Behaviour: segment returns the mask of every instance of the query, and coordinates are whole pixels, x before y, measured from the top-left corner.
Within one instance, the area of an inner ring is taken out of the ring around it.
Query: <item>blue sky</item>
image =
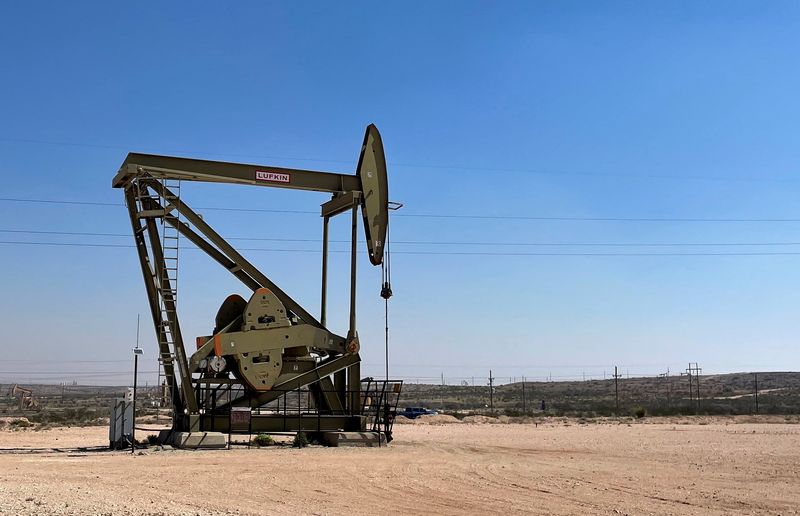
[[[800,254],[800,222],[687,222],[674,219],[800,219],[798,208],[800,6],[794,2],[459,2],[382,5],[373,3],[209,3],[7,2],[0,6],[0,198],[122,203],[122,195],[109,182],[128,150],[352,173],[365,125],[375,123],[382,132],[389,164],[391,198],[406,204],[393,218],[392,372],[397,376],[454,379],[485,376],[518,377],[601,375],[615,364],[635,375],[678,370],[695,360],[708,372],[798,369],[798,262]],[[143,315],[142,340],[154,371],[156,346],[133,248],[0,244],[0,309],[6,361],[0,379],[119,383],[126,378],[137,312]],[[124,207],[0,201],[1,242],[132,244],[128,236],[43,235],[18,231],[96,232],[127,235],[129,227]],[[235,241],[255,263],[314,314],[318,312],[319,255],[317,242]],[[185,336],[208,334],[217,308],[228,293],[246,291],[196,250],[186,249],[181,258],[180,305]],[[325,194],[185,183],[182,195],[191,206],[316,211]],[[226,237],[319,239],[322,225],[315,215],[199,211]],[[370,268],[364,251],[359,270],[359,320],[365,374],[380,374],[383,362],[383,305],[379,295],[380,270]],[[335,255],[330,329],[346,333],[346,254]],[[454,217],[450,215],[647,219],[670,221],[557,220]],[[333,238],[347,238],[346,221],[336,221]],[[645,247],[639,244],[705,244]]]

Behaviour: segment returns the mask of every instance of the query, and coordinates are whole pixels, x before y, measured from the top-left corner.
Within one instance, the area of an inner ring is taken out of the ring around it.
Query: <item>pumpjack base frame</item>
[[[246,431],[236,431],[231,429],[229,416],[223,414],[215,414],[201,417],[199,430],[207,432],[238,433],[288,433],[305,432],[310,433],[336,431],[349,431],[356,432],[363,431],[365,427],[365,420],[364,416],[340,415],[294,414],[285,416],[280,414],[252,414],[250,428]]]

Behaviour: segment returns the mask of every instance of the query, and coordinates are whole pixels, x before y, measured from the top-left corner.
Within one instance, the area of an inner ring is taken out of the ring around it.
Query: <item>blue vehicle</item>
[[[410,419],[414,419],[420,416],[425,415],[437,415],[437,411],[420,407],[407,407],[402,411],[398,412],[397,415],[403,416]]]

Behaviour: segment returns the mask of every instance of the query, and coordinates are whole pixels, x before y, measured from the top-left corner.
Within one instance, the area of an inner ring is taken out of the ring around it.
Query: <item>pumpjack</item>
[[[39,401],[35,398],[31,389],[24,388],[15,383],[8,393],[13,397],[19,398],[19,410],[27,409],[36,410],[39,408]]]
[[[113,179],[112,186],[123,190],[159,348],[159,359],[173,407],[173,432],[231,432],[234,413],[248,411],[247,432],[359,432],[380,427],[391,440],[391,423],[400,390],[399,382],[385,383],[377,390],[373,379],[366,379],[366,392],[360,377],[360,345],[356,324],[356,287],[358,224],[362,218],[370,264],[377,266],[383,264],[389,214],[387,171],[381,136],[374,124],[367,127],[354,175],[346,174],[135,153],[129,153]],[[328,192],[332,198],[320,206],[323,226],[320,318],[312,315],[242,255],[181,199],[180,186],[182,181],[207,182]],[[196,350],[188,357],[177,313],[178,243],[183,237],[239,279],[251,292],[248,299],[238,294],[228,296],[218,310],[211,333],[196,338]],[[345,337],[326,328],[329,222],[335,216],[349,213],[351,226],[350,261],[349,326]],[[305,389],[308,400],[303,409],[289,414],[285,410],[261,410],[297,389]]]

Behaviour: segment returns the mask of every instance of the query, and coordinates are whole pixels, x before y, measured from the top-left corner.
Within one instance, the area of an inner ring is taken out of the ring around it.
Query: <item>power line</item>
[[[612,253],[595,253],[577,252],[573,253],[521,252],[516,253],[492,252],[457,252],[413,251],[394,251],[395,254],[414,255],[449,255],[453,256],[460,255],[489,256],[759,256],[800,255],[800,252],[728,252],[678,253],[674,252],[668,253],[652,253],[646,252],[636,253],[632,252]],[[263,249],[249,249],[254,251]]]
[[[633,252],[611,253],[597,253],[577,252],[571,253],[549,252],[472,252],[468,251],[460,252],[412,251],[394,251],[395,254],[410,255],[475,256],[544,256],[563,257],[574,256],[578,257],[651,256],[657,257],[662,256],[666,257],[677,256],[789,256],[800,255],[800,252],[715,252],[679,253],[675,252],[667,253]],[[36,242],[14,241],[0,241],[1,245],[59,246],[70,247],[117,248],[134,248],[134,245],[120,244],[105,244],[62,242]],[[301,249],[238,248],[242,251],[277,252],[312,253],[319,253],[321,250]],[[339,251],[331,250],[332,253],[350,253],[344,250]],[[187,249],[197,250],[197,247],[187,247]]]
[[[501,369],[516,368],[550,370],[551,369],[596,369],[614,367],[608,364],[543,364],[505,363],[498,364],[494,363],[490,365],[494,369]],[[434,368],[438,369],[443,368],[448,369],[481,367],[480,365],[470,364],[456,364],[452,363],[436,364],[418,363],[393,363],[392,366],[405,367]],[[632,363],[619,366],[621,367],[632,368],[647,367],[659,367],[663,365],[659,363]],[[362,362],[362,365],[379,367],[383,364],[370,362]]]
[[[129,360],[58,360],[36,359],[27,359],[29,360],[21,359],[4,359],[3,363],[32,363],[36,364],[43,363],[74,363],[78,364],[91,363],[129,363]]]
[[[80,376],[101,376],[124,375],[129,375],[131,371],[77,371],[73,372],[67,371],[0,371],[0,374],[27,375],[50,375],[57,376],[61,375]],[[151,371],[140,371],[140,372],[149,374],[158,372],[156,369]]]
[[[5,198],[0,198],[0,201],[5,202],[31,203],[50,204],[76,205],[97,206],[125,207],[124,203],[101,202],[79,201],[44,199]],[[251,208],[236,208],[214,207],[196,207],[197,210],[217,211],[250,212],[279,213],[308,214],[319,215],[319,211],[299,210],[273,209]]]
[[[538,369],[542,370],[561,369],[596,369],[614,367],[608,364],[597,363],[593,364],[557,364],[511,363],[493,363],[492,368],[497,369]],[[8,363],[25,363],[30,364],[51,363],[64,364],[62,363],[81,364],[112,363],[130,363],[129,359],[104,360],[82,359],[63,360],[59,359],[10,359],[2,361]],[[394,366],[403,367],[449,369],[482,368],[482,364],[444,363],[424,364],[411,362],[409,363],[393,363]],[[631,368],[651,368],[660,367],[662,363],[654,363],[636,362],[622,365],[618,367]],[[362,361],[361,364],[368,367],[383,367],[383,362],[368,362]],[[754,366],[747,364],[733,367],[740,367],[744,369],[750,368]],[[53,374],[64,372],[60,371],[44,371]],[[553,377],[565,377],[553,375]]]
[[[169,149],[160,151],[163,153],[182,153],[211,156],[230,157],[240,157],[266,159],[276,159],[285,160],[330,163],[339,163],[352,165],[352,160],[338,160],[307,158],[285,156],[237,153],[218,153],[205,151],[182,149]],[[0,142],[61,146],[93,148],[97,148],[113,150],[123,150],[128,151],[132,146],[70,142],[65,142],[19,138],[0,138]]]
[[[548,247],[552,246],[567,247],[677,247],[685,246],[694,247],[704,247],[723,246],[727,247],[744,246],[799,246],[800,242],[694,242],[656,243],[631,243],[575,242],[498,242],[476,241],[404,241],[400,240],[392,243],[408,245],[440,245],[473,246],[531,246]],[[90,236],[121,237],[130,238],[130,233],[116,233],[65,231],[33,230],[0,229],[0,233],[28,234],[41,235]],[[252,241],[296,242],[319,243],[321,239],[297,238],[256,237],[226,237],[227,240]],[[349,243],[349,240],[328,240],[333,243]]]
[[[51,381],[61,381],[80,378],[85,379],[106,379],[129,376],[130,371],[108,371],[104,372],[68,371],[36,371],[18,372],[0,371],[4,383],[9,383],[27,378],[23,383],[34,384]],[[499,382],[518,383],[522,377],[525,382],[575,382],[596,381],[615,382],[624,375],[620,374],[602,375],[597,371],[595,374],[552,375],[552,374],[534,376],[526,375],[511,375],[497,376],[492,373],[491,378],[496,386]],[[441,385],[444,379],[450,382],[488,379],[484,376],[445,376],[440,374],[435,376],[394,375],[399,379],[427,384]],[[658,378],[659,374],[654,372],[644,372],[640,371],[626,375],[630,378]],[[693,375],[693,387],[692,398],[696,396],[696,389],[695,382],[699,375]],[[732,374],[746,375],[750,373],[734,372],[715,373],[727,375]],[[156,374],[158,370],[148,370],[141,373],[151,375]],[[102,387],[97,384],[83,385],[78,388],[97,387]]]
[[[558,221],[581,221],[604,222],[691,222],[738,223],[746,222],[759,223],[767,222],[776,223],[800,222],[800,219],[778,218],[762,218],[758,219],[736,218],[669,218],[647,217],[579,217],[545,216],[487,215],[457,214],[397,214],[397,216],[424,218],[465,219],[510,220]]]
[[[34,234],[56,235],[79,236],[98,236],[121,237],[130,237],[131,235],[127,233],[113,233],[91,232],[65,231],[34,230],[4,229],[0,229],[0,233]]]
[[[800,222],[800,218],[701,218],[695,217],[687,218],[649,217],[588,217],[554,216],[491,215],[469,214],[437,214],[433,213],[421,214],[397,213],[395,217],[426,218],[454,219],[495,220],[546,221],[577,222],[628,222],[673,223],[795,223]],[[53,204],[122,207],[122,203],[59,200],[47,199],[1,198],[1,202],[36,203]],[[319,215],[319,211],[276,209],[208,207],[198,206],[196,210],[217,211],[307,214]]]
[[[593,178],[693,180],[716,181],[774,182],[785,182],[791,180],[786,178],[758,176],[704,176],[673,174],[634,174],[614,172],[594,172],[541,169],[531,169],[511,167],[493,167],[439,164],[429,164],[389,162],[388,166],[413,169],[438,170],[456,170],[472,172],[516,173],[553,176],[577,176]],[[353,160],[342,160],[311,158],[304,157],[237,153],[223,153],[184,149],[161,149],[160,153],[175,154],[187,154],[226,157],[269,159],[308,162],[331,163],[352,165]],[[69,142],[23,138],[0,138],[0,142],[75,147],[122,150],[128,152],[132,146],[75,142]]]
[[[22,245],[45,246],[55,246],[78,247],[89,247],[112,248],[134,248],[135,246],[127,244],[104,244],[82,243],[56,242],[35,242],[13,241],[0,241],[0,244],[7,245]]]

